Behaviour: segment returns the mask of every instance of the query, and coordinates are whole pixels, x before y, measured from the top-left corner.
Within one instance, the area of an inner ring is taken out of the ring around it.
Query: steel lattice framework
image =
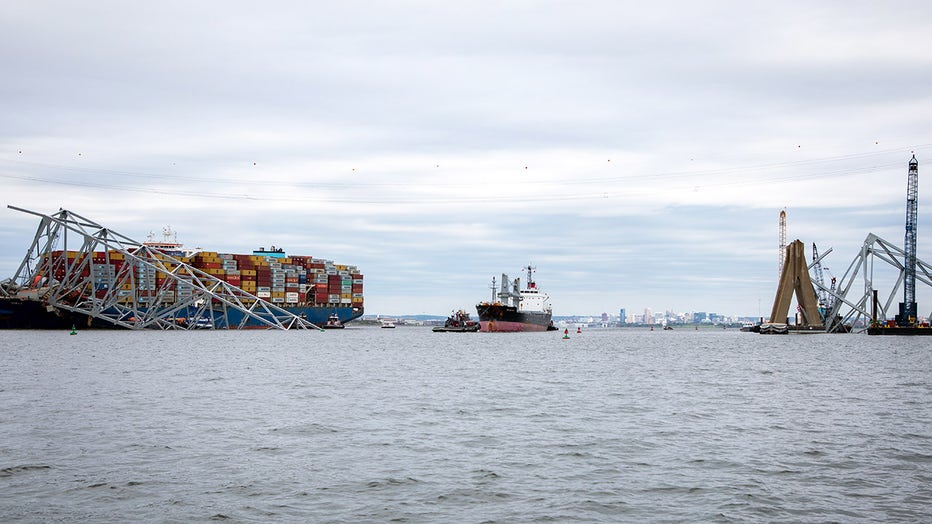
[[[0,296],[13,296],[22,289],[37,289],[37,298],[50,308],[83,314],[116,326],[131,329],[241,329],[248,323],[274,329],[320,329],[307,320],[190,265],[184,261],[121,234],[68,210],[60,210],[51,216],[8,205],[12,209],[40,217],[40,223],[31,246],[14,276],[0,283]],[[156,273],[164,275],[161,285],[149,286],[140,275]],[[123,256],[123,262],[115,271],[110,259],[117,253]],[[149,287],[145,297],[124,290],[134,290]],[[183,287],[191,292],[182,297],[173,291]],[[240,321],[233,326],[230,321],[232,311]],[[103,253],[104,260],[95,259],[95,253]]]
[[[914,322],[917,315],[915,288],[916,270],[916,246],[918,203],[918,162],[914,155],[909,163],[907,190],[907,201],[904,245],[905,271],[903,317],[900,321],[901,325],[908,325]]]
[[[860,320],[865,326],[872,318],[874,282],[874,266],[877,261],[887,264],[899,272],[894,286],[885,300],[878,300],[877,309],[877,320],[883,322],[888,318],[888,312],[893,313],[894,302],[900,289],[906,280],[907,269],[904,263],[906,256],[905,250],[871,233],[866,238],[861,249],[839,281],[836,289],[826,288],[824,283],[814,282],[815,287],[829,295],[834,302],[827,314],[825,325],[828,332],[842,331],[845,325],[856,325]],[[932,287],[932,266],[915,257],[915,280]],[[808,266],[810,271],[828,252]],[[862,285],[859,289],[854,285],[860,281]],[[842,316],[841,311],[847,311]]]

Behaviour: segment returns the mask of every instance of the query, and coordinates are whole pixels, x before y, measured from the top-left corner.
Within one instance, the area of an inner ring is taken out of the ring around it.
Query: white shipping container
[[[257,291],[257,292],[256,296],[260,298],[270,298],[271,294],[270,291]]]

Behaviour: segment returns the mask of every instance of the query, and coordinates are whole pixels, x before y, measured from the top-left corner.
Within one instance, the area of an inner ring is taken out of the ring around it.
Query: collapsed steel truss
[[[895,284],[885,300],[878,300],[876,306],[876,320],[882,322],[886,320],[888,311],[892,311],[895,301],[906,278],[905,250],[871,233],[866,238],[861,248],[834,290],[815,280],[813,284],[835,301],[826,314],[825,325],[828,332],[843,331],[845,326],[861,325],[865,329],[873,318],[874,302],[874,263],[878,260],[898,270],[899,274]],[[932,266],[916,258],[916,279],[928,286],[932,286]],[[810,270],[828,253],[828,251],[809,265]],[[862,281],[863,286],[859,289],[854,286],[857,281]],[[847,307],[847,313],[841,314]]]
[[[11,209],[40,217],[40,224],[27,254],[13,277],[0,283],[0,296],[22,296],[23,290],[28,290],[51,311],[62,310],[77,313],[127,329],[240,329],[248,326],[275,329],[320,329],[316,325],[286,310],[228,283],[160,250],[129,238],[68,210],[61,210],[51,216],[11,206],[7,206]],[[152,285],[139,274],[156,274],[163,275],[160,285]],[[116,253],[122,255],[123,262],[115,271],[110,258]],[[135,289],[148,288],[145,296],[139,296]],[[94,253],[103,254],[105,260],[95,259]],[[186,289],[185,297],[175,291]],[[240,320],[231,325],[231,316]]]

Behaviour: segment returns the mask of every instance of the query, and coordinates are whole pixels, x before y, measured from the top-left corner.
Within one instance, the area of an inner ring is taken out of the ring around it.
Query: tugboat
[[[345,325],[341,321],[336,313],[332,313],[328,318],[325,324],[320,328],[325,329],[344,329]]]
[[[477,332],[481,327],[479,323],[471,319],[469,313],[461,309],[448,317],[445,322],[444,326],[437,326],[432,329],[433,332]]]

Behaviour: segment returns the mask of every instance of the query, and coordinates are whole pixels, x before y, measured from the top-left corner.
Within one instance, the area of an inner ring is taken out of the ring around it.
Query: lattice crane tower
[[[913,324],[917,316],[917,306],[915,300],[916,258],[916,237],[918,206],[918,163],[914,154],[909,163],[907,193],[907,203],[904,248],[905,256],[904,271],[904,303],[901,307],[899,325],[905,325]]]
[[[778,233],[779,242],[778,249],[778,282],[783,273],[784,262],[786,255],[786,212],[785,209],[780,211]]]

